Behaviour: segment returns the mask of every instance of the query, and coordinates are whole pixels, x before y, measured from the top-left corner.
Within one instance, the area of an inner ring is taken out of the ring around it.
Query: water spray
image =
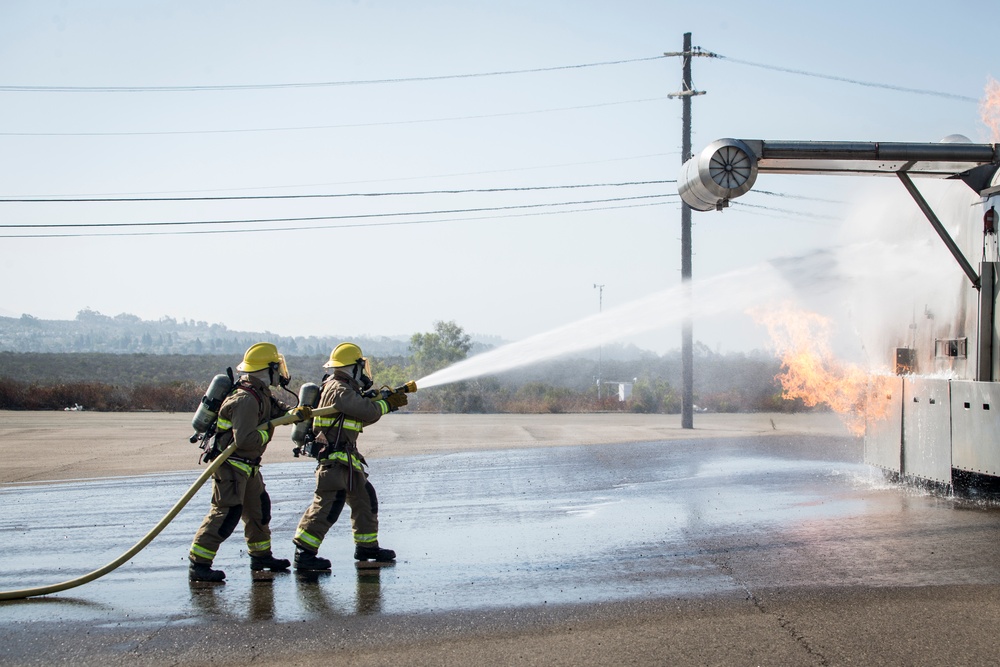
[[[738,311],[788,294],[790,287],[776,268],[769,263],[763,263],[746,269],[731,272],[698,282],[694,287],[696,297],[691,304],[686,297],[685,286],[678,286],[657,292],[624,305],[595,314],[546,332],[484,352],[427,375],[416,382],[423,388],[428,388],[513,369],[541,361],[591,349],[636,335],[678,324],[688,317],[704,317],[732,311]]]
[[[894,252],[884,244],[865,242],[830,247],[796,256],[783,257],[694,282],[692,286],[694,297],[690,302],[686,299],[683,285],[660,291],[623,305],[485,352],[429,374],[416,382],[425,389],[510,370],[623,340],[631,336],[678,325],[686,318],[702,318],[727,313],[749,312],[753,308],[802,299],[821,300],[861,286],[885,283],[885,276],[891,274],[918,275],[928,261],[922,254]]]

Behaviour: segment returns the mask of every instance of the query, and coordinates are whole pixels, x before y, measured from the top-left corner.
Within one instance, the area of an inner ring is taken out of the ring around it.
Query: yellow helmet
[[[282,369],[285,365],[283,356],[279,354],[275,345],[270,343],[258,343],[248,348],[241,363],[237,366],[236,370],[242,372],[253,372],[266,369],[272,364],[278,364]]]
[[[356,363],[364,361],[363,355],[361,349],[356,345],[352,343],[341,343],[333,349],[330,355],[329,361],[322,367],[327,368],[335,368],[351,366]]]

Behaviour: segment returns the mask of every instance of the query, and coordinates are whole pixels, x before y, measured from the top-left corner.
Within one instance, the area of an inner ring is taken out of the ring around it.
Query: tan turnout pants
[[[250,474],[238,468],[227,460],[213,475],[212,506],[195,536],[190,553],[190,559],[195,562],[211,564],[222,542],[231,535],[242,517],[248,552],[253,556],[271,556],[271,535],[269,526],[271,510],[270,500],[258,466],[253,468]]]
[[[378,502],[374,487],[368,482],[366,472],[353,469],[353,488],[348,491],[349,471],[348,466],[337,463],[324,463],[319,466],[316,472],[317,485],[313,501],[302,517],[293,540],[297,545],[309,551],[317,552],[326,534],[339,517],[345,503],[351,508],[351,519],[354,541],[361,546],[378,547]]]

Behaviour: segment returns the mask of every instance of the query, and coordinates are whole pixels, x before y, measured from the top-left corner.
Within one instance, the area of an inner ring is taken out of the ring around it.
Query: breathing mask
[[[357,383],[361,386],[362,391],[368,391],[373,385],[373,381],[368,358],[361,358],[356,363],[352,372],[352,376]]]
[[[282,388],[286,388],[291,379],[284,356],[278,353],[278,362],[269,362],[270,380],[270,386],[279,386]],[[278,376],[276,380],[275,376],[276,372]]]

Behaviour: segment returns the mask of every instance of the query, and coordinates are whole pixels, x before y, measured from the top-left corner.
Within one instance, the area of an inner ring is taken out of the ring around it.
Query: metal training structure
[[[683,164],[677,187],[682,200],[696,211],[721,210],[752,189],[759,174],[836,174],[897,177],[953,256],[967,283],[953,318],[932,334],[894,348],[895,376],[874,376],[868,392],[869,407],[864,446],[865,462],[902,478],[950,486],[1000,483],[1000,338],[997,327],[998,257],[996,204],[1000,204],[1000,144],[974,144],[958,134],[936,143],[785,141],[718,139]],[[959,239],[953,238],[915,185],[913,178],[960,179],[981,198],[983,210],[982,229],[961,229]],[[968,258],[981,250],[982,258],[977,269]]]

